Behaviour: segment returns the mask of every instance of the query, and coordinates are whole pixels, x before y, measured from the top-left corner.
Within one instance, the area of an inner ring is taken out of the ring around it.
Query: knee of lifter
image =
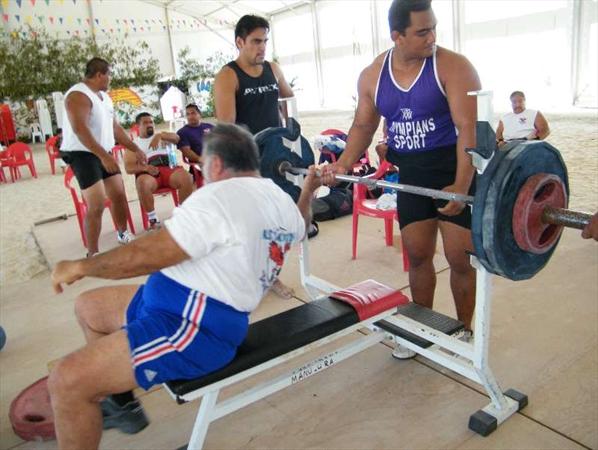
[[[74,308],[76,317],[81,320],[84,320],[87,314],[88,296],[89,296],[87,291],[79,295],[75,300]]]
[[[52,398],[53,403],[75,393],[79,382],[79,370],[71,362],[69,356],[66,356],[57,363],[52,370],[48,378],[48,390]]]

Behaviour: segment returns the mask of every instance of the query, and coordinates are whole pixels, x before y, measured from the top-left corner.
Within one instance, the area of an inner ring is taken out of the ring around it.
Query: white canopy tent
[[[258,14],[270,20],[272,29],[268,57],[279,61],[288,80],[293,81],[300,110],[327,108],[352,108],[355,103],[357,77],[361,70],[380,52],[391,46],[386,18],[390,0],[121,0],[75,0],[67,2],[51,0],[47,2],[2,2],[3,26],[10,32],[25,24],[40,25],[65,37],[92,35],[99,41],[122,36],[130,46],[141,40],[148,42],[164,76],[174,77],[178,74],[177,53],[188,46],[193,57],[201,61],[219,52],[234,59],[236,53],[233,36],[234,24],[244,13]],[[495,91],[496,110],[508,110],[508,95],[513,89],[527,92],[529,106],[554,110],[565,109],[573,105],[598,107],[598,75],[598,0],[522,0],[515,3],[498,0],[436,0],[432,3],[438,19],[438,44],[465,54],[478,70],[484,88]]]

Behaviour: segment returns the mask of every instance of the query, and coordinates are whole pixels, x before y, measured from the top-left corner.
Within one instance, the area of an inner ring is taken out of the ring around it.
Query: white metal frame
[[[492,401],[482,410],[497,419],[497,426],[519,410],[518,402],[504,395],[489,365],[488,352],[490,333],[492,294],[491,276],[473,255],[470,262],[476,270],[476,307],[474,323],[475,335],[473,343],[467,343],[438,331],[401,314],[395,315],[384,320],[394,325],[435,344],[426,349],[395,335],[396,342],[457,373],[483,386]],[[300,251],[300,273],[303,286],[313,300],[323,293],[328,295],[339,288],[310,274],[308,246],[303,242]],[[478,120],[491,121],[493,113],[492,104],[492,91],[476,91],[467,94],[478,97]],[[474,164],[481,175],[490,161],[479,157],[474,159]]]
[[[293,369],[281,375],[271,378],[228,399],[218,402],[218,397],[221,390],[231,385],[290,361],[297,357],[319,348],[365,327],[372,328],[372,324],[380,320],[389,320],[394,313],[394,308],[361,322],[360,322],[319,340],[239,373],[179,397],[165,385],[166,389],[175,400],[187,402],[203,397],[194,425],[188,448],[188,450],[197,450],[202,448],[210,423],[224,416],[232,413],[267,396],[306,379],[333,366],[338,363],[388,338],[393,336],[389,333],[379,330],[366,334],[347,344],[331,352],[320,354],[309,362]]]

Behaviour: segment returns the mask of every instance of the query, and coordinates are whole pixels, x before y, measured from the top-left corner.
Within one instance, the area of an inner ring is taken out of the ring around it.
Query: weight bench
[[[389,321],[397,314],[426,323],[440,334],[451,335],[463,329],[463,323],[415,304],[399,291],[371,280],[366,281],[276,315],[251,324],[246,339],[240,347],[234,360],[224,368],[194,380],[167,382],[165,387],[178,403],[185,403],[203,397],[188,446],[182,448],[201,449],[210,423],[241,408],[324,370],[388,338],[402,337],[422,348],[431,347],[433,343],[397,328]],[[283,374],[257,385],[222,402],[216,403],[220,390],[266,370],[284,363],[363,328],[371,328],[371,332],[334,351],[324,354]]]
[[[310,362],[262,383],[219,403],[217,401],[220,390],[226,387],[297,357],[390,316],[395,313],[398,306],[408,304],[408,298],[398,291],[371,280],[367,280],[351,288],[335,293],[337,298],[325,297],[259,321],[250,325],[246,339],[240,347],[234,360],[222,369],[197,379],[185,381],[176,381],[165,383],[166,390],[181,404],[203,397],[187,449],[201,449],[210,423],[215,420],[324,370],[347,358],[384,340],[389,335],[383,330],[364,335],[356,340],[332,352],[318,356]]]

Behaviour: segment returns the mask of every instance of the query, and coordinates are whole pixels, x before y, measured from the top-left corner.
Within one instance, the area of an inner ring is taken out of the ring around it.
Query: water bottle
[[[169,166],[171,169],[177,166],[177,159],[174,147],[173,145],[168,145],[167,148],[168,160]]]
[[[385,181],[393,183],[398,183],[399,181],[399,173],[397,172],[389,172],[391,173],[387,173],[384,177]],[[384,188],[382,193],[393,193],[394,191],[393,189],[389,188]]]

